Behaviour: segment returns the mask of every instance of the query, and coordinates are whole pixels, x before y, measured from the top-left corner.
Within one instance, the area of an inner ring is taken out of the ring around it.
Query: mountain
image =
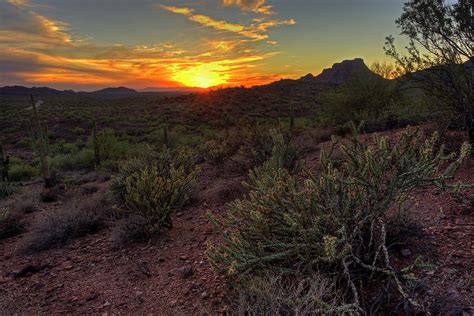
[[[300,78],[299,80],[306,81],[314,81],[318,83],[336,85],[342,84],[342,83],[351,78],[357,77],[368,78],[378,76],[369,69],[361,58],[357,58],[352,60],[345,60],[339,63],[335,63],[331,68],[324,69],[318,76],[314,76],[310,74]]]
[[[0,87],[0,95],[27,95],[31,94],[36,95],[55,95],[70,94],[74,94],[74,91],[70,90],[65,90],[63,91],[50,88],[46,87],[34,87],[30,88],[22,86],[7,86],[3,87]]]
[[[92,92],[90,93],[103,94],[133,94],[138,92],[136,90],[124,87],[108,87],[110,88],[106,88]]]

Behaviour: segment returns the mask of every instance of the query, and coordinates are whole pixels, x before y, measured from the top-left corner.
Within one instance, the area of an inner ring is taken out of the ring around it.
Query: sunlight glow
[[[207,88],[226,84],[231,75],[228,72],[228,67],[219,64],[213,63],[203,64],[186,68],[186,69],[177,70],[172,76],[172,79],[186,86],[191,87]]]

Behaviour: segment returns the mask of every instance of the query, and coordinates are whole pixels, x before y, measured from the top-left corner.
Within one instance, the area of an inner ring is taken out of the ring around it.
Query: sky
[[[323,69],[344,59],[363,58],[368,65],[376,61],[390,61],[383,52],[384,38],[390,34],[399,35],[394,21],[401,13],[404,0],[0,0],[0,85],[47,86],[60,89],[89,90],[112,86],[125,86],[137,89],[152,87],[181,87],[248,86],[264,84],[283,78],[297,78],[308,73],[318,74]]]

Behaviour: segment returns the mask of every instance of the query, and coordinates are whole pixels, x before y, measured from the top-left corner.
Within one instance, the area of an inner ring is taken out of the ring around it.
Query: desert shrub
[[[77,151],[65,154],[58,154],[51,158],[50,163],[50,167],[52,170],[69,171],[73,170],[92,169],[94,162],[94,153],[92,149],[88,148],[82,148]]]
[[[21,214],[13,211],[7,208],[0,208],[0,240],[14,236],[22,232],[24,227]]]
[[[100,156],[103,161],[109,160],[116,161],[121,158],[125,157],[131,145],[126,141],[119,138],[112,129],[105,129],[100,132],[98,136]],[[87,144],[87,148],[93,149],[93,141],[90,137]]]
[[[10,162],[9,175],[10,181],[24,181],[29,180],[34,177],[38,176],[38,169],[30,165],[24,163],[20,159],[16,158],[15,159],[11,159]]]
[[[16,188],[11,184],[7,182],[2,182],[4,181],[0,182],[0,199],[4,199],[9,197],[15,193],[16,192]]]
[[[219,165],[223,164],[225,160],[231,153],[231,149],[226,141],[210,140],[205,143],[202,147],[203,156],[206,161],[215,164]]]
[[[32,145],[29,143],[31,143],[30,139],[26,138],[21,138],[23,139],[18,140],[16,143],[17,146],[23,148],[28,148]]]
[[[10,209],[21,214],[26,214],[31,213],[37,210],[40,199],[41,185],[36,187],[25,187],[19,192],[9,199],[5,201],[5,205]]]
[[[322,107],[317,119],[322,126],[327,126],[332,127],[346,124],[352,121],[358,123],[363,121],[368,122],[367,128],[371,130],[384,130],[389,121],[393,115],[391,111],[393,109],[402,107],[402,98],[400,93],[398,92],[396,84],[378,77],[370,78],[355,78],[347,81],[335,89],[326,93],[322,97]]]
[[[375,137],[373,142],[362,142],[356,132],[350,141],[339,146],[345,157],[340,161],[332,161],[330,153],[321,152],[322,171],[318,177],[308,174],[308,178],[302,183],[280,165],[271,160],[251,171],[249,183],[244,184],[251,190],[247,197],[230,203],[230,212],[222,222],[214,221],[223,230],[224,240],[221,244],[209,246],[208,253],[211,263],[218,269],[237,281],[248,276],[272,273],[300,275],[309,275],[316,271],[324,276],[335,277],[340,290],[349,289],[339,307],[329,306],[327,312],[343,306],[346,311],[351,310],[355,312],[368,308],[373,301],[370,297],[361,301],[361,294],[369,289],[383,292],[388,288],[394,289],[400,299],[409,305],[421,308],[407,293],[402,276],[390,265],[390,256],[386,241],[390,213],[404,212],[406,208],[405,202],[409,194],[415,189],[430,185],[458,190],[464,186],[459,184],[451,185],[448,181],[471,150],[468,144],[463,145],[460,156],[448,165],[445,160],[454,159],[453,155],[445,155],[443,147],[436,151],[437,135],[427,140],[421,131],[414,129],[405,132],[395,140]]]
[[[97,231],[104,223],[104,214],[106,207],[105,201],[99,197],[85,199],[79,198],[71,200],[66,203],[59,209],[48,214],[39,221],[33,228],[29,236],[26,237],[23,248],[26,252],[39,251],[63,245],[74,239]]]
[[[83,128],[77,127],[73,127],[75,128],[70,128],[69,131],[70,132],[73,134],[80,136],[84,135],[85,134],[85,130]]]
[[[250,167],[259,166],[261,165],[271,157],[274,160],[278,160],[278,164],[288,169],[292,173],[298,172],[301,166],[299,162],[304,155],[303,151],[292,143],[290,137],[275,129],[271,129],[267,132],[263,132],[259,127],[249,130],[244,135],[244,142],[239,152],[244,156],[244,161],[248,161]]]
[[[57,149],[59,153],[51,158],[50,165],[52,170],[58,170],[62,171],[67,170],[81,170],[86,169],[91,171],[94,167],[94,156],[93,141],[90,136],[86,144],[82,143],[60,144]],[[98,134],[100,156],[103,165],[113,169],[120,159],[124,158],[126,156],[130,146],[128,142],[120,139],[116,136],[113,130],[106,129]]]
[[[257,166],[263,164],[271,155],[272,147],[273,149],[272,140],[269,131],[260,127],[256,125],[248,125],[243,129],[242,133],[243,143],[240,151],[245,158],[250,161],[250,166]]]
[[[172,227],[171,215],[175,209],[182,206],[188,199],[192,183],[198,170],[194,167],[194,155],[188,150],[177,150],[173,151],[164,147],[162,151],[156,152],[151,150],[144,156],[135,158],[125,162],[120,166],[118,174],[112,178],[111,191],[121,211],[125,212],[131,219],[141,218],[144,222],[142,231],[145,236],[151,236],[159,232],[163,228],[168,228]]]

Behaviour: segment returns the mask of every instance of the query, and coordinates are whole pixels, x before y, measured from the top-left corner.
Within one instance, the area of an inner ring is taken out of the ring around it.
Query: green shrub
[[[74,127],[76,128],[70,128],[69,131],[74,134],[80,136],[84,135],[85,134],[85,130],[84,129],[79,127]]]
[[[22,217],[19,212],[14,212],[6,208],[2,208],[0,211],[0,240],[14,236],[22,232],[24,227],[22,221]]]
[[[92,149],[88,148],[83,148],[76,152],[65,154],[59,154],[51,158],[50,165],[52,170],[67,171],[87,169],[92,169],[94,164],[94,153]]]
[[[344,155],[343,161],[333,161],[328,153],[321,151],[322,172],[317,178],[311,175],[302,184],[284,168],[271,160],[250,172],[250,180],[246,185],[251,190],[247,197],[229,204],[230,212],[221,224],[216,222],[225,235],[223,243],[209,246],[208,253],[212,265],[237,281],[248,276],[272,273],[284,274],[309,275],[317,271],[324,276],[335,277],[340,290],[351,289],[341,306],[359,313],[372,302],[370,298],[361,301],[360,295],[370,288],[381,290],[391,286],[401,299],[413,306],[420,307],[407,293],[402,278],[391,266],[389,253],[385,240],[391,219],[389,209],[398,213],[406,211],[405,200],[414,189],[434,184],[442,188],[460,189],[463,185],[451,185],[447,182],[470,152],[470,145],[464,144],[459,157],[446,167],[445,161],[455,157],[444,155],[444,149],[435,150],[437,140],[436,135],[427,141],[419,130],[408,130],[394,141],[376,137],[373,142],[361,142],[356,132],[349,143],[339,146]],[[370,274],[376,275],[376,282],[371,282]],[[332,305],[326,312],[334,310]]]
[[[16,143],[17,146],[23,148],[29,148],[31,145],[31,140],[27,138],[23,138],[19,140]]]
[[[25,164],[21,161],[16,162],[18,161],[14,160],[16,161],[11,161],[9,172],[9,175],[10,181],[24,181],[29,180],[34,177],[38,176],[39,173],[37,168],[27,164]]]
[[[197,171],[194,165],[194,155],[188,150],[171,151],[165,147],[161,152],[154,152],[150,149],[145,156],[137,157],[125,162],[120,166],[118,175],[112,177],[111,190],[121,210],[133,218],[141,217],[144,223],[142,231],[147,237],[159,232],[162,227],[170,228],[172,225],[170,216],[176,208],[180,207],[188,200],[191,184],[196,175]]]
[[[50,164],[52,170],[60,170],[65,171],[86,169],[91,170],[94,168],[94,156],[93,139],[90,137],[85,145],[80,143],[60,144],[57,149],[59,153],[51,158]],[[120,139],[116,136],[113,130],[105,129],[98,135],[99,143],[99,148],[101,160],[103,165],[113,169],[120,159],[124,158],[126,156],[130,146],[128,142]]]
[[[377,125],[373,129],[384,130],[392,110],[402,106],[402,98],[395,83],[376,77],[371,78],[355,78],[347,81],[334,90],[323,94],[321,110],[317,118],[320,125],[332,127],[346,124],[352,121],[358,123],[363,121],[370,122],[370,125]]]

